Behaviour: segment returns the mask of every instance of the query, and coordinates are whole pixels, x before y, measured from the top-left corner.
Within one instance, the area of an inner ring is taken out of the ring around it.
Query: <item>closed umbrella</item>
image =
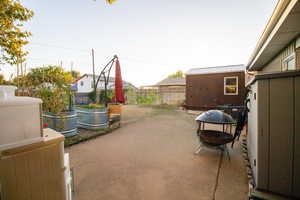
[[[120,64],[118,59],[118,57],[116,61],[115,78],[115,98],[116,102],[121,103],[125,103],[125,100],[123,92],[123,83],[121,73]]]

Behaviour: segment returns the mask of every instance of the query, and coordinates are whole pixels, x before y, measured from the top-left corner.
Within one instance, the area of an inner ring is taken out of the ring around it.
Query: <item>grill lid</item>
[[[216,124],[234,124],[235,122],[235,120],[229,115],[221,111],[217,110],[210,110],[208,111],[203,113],[198,116],[195,120],[199,122],[209,123]]]

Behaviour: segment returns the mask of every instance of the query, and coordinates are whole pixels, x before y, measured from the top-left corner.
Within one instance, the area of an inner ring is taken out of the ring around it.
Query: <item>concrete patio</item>
[[[186,200],[218,200],[247,199],[247,193],[248,189],[246,171],[243,161],[239,144],[235,145],[235,149],[230,149],[231,161],[225,155],[221,161],[220,151],[206,150],[197,155],[193,153],[198,143],[195,132],[197,127],[193,116],[181,111],[166,109],[154,109],[150,107],[138,106],[125,106],[123,114],[123,124],[121,128],[110,134],[67,148],[66,151],[70,153],[71,164],[74,168],[75,182],[75,200]],[[217,169],[221,166],[219,175]]]

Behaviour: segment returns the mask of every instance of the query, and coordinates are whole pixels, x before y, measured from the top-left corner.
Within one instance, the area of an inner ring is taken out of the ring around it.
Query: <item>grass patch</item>
[[[120,127],[120,126],[119,122],[117,122],[113,124],[108,128],[103,129],[95,131],[91,130],[86,130],[82,129],[84,133],[80,133],[77,135],[70,137],[66,137],[64,142],[64,146],[67,147],[83,142],[97,137],[105,135],[110,133],[114,130]]]
[[[87,105],[84,105],[78,106],[79,108],[92,109],[98,109],[105,108],[105,106],[104,105],[96,104],[91,104]]]

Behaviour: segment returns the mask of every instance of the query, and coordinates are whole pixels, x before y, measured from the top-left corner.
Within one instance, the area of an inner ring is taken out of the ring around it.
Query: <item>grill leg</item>
[[[202,150],[201,144],[199,144],[198,147],[197,147],[195,152],[193,153],[197,154],[201,152],[200,151]]]
[[[229,162],[230,160],[229,148],[228,150],[226,143],[224,146],[224,150],[225,150],[228,157]]]

